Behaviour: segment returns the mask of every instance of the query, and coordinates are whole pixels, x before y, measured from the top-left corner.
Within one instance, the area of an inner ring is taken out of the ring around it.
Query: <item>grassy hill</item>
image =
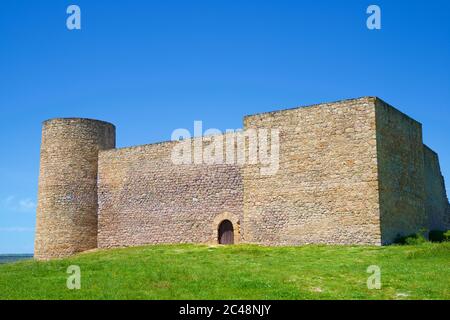
[[[365,247],[355,246],[333,246],[265,247],[245,245],[224,247],[213,247],[198,245],[168,245],[108,250],[81,254],[71,258],[46,262],[27,261],[4,265],[0,265],[0,299],[450,299],[450,243],[435,244],[427,243],[415,246]],[[78,265],[81,269],[81,290],[70,291],[66,288],[67,268],[71,265]],[[367,290],[367,267],[377,265],[381,268],[382,290]]]

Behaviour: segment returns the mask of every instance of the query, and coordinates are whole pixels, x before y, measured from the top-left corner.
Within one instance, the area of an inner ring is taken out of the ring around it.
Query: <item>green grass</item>
[[[433,244],[427,243],[414,246],[364,247],[360,246],[313,246],[291,247],[265,247],[246,245],[223,247],[213,247],[198,245],[167,245],[108,250],[81,254],[71,258],[46,262],[25,261],[7,265],[0,265],[0,299],[217,299],[408,299],[450,299],[450,243]],[[68,290],[66,286],[67,268],[71,265],[78,265],[81,269],[81,290]],[[366,269],[371,265],[379,265],[382,273],[382,290],[369,290],[366,283],[369,276]]]

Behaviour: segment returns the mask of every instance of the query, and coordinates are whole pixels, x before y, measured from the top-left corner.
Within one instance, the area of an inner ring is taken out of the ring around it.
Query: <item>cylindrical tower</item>
[[[35,242],[35,258],[39,260],[63,257],[98,247],[97,246],[97,214],[98,204],[97,193],[98,151],[115,148],[115,126],[109,123],[95,120],[74,118],[49,119],[43,123],[41,151],[37,215]]]

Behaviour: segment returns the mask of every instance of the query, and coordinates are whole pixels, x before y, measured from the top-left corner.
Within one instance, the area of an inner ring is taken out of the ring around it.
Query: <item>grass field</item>
[[[85,253],[68,259],[45,262],[24,261],[13,264],[0,265],[0,299],[240,299],[432,299],[450,299],[450,243],[427,244],[412,246],[364,247],[356,246],[333,246],[265,247],[245,245],[224,247],[213,247],[197,245],[171,245],[118,249]],[[70,290],[66,288],[67,268],[71,265],[78,265],[81,269],[81,290]],[[367,285],[367,268],[374,264],[381,268],[382,290],[368,290]]]

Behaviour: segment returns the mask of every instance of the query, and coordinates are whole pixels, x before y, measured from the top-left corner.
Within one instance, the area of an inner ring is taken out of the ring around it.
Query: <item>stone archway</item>
[[[240,243],[240,222],[238,218],[233,214],[227,212],[217,215],[213,222],[212,228],[212,232],[211,236],[213,244],[220,244],[220,229],[222,226],[222,232],[227,232],[228,236],[226,237],[232,237],[232,241],[228,240],[230,238],[227,238],[227,244],[236,244]]]
[[[228,220],[224,220],[219,224],[218,231],[218,243],[222,245],[230,245],[234,244],[234,228],[232,223]]]

